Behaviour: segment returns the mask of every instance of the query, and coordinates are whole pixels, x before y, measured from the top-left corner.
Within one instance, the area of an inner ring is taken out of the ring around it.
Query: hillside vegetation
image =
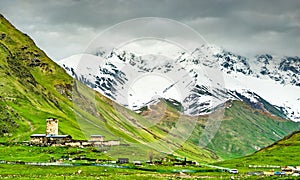
[[[299,166],[300,159],[299,155],[300,143],[300,130],[289,135],[267,147],[260,150],[252,154],[245,157],[235,159],[226,161],[219,163],[219,165],[228,166],[226,167],[246,168],[250,165],[267,166],[267,165],[280,166]]]
[[[245,155],[250,154],[276,141],[281,139],[289,133],[294,131],[299,130],[299,124],[294,122],[283,119],[275,116],[271,114],[267,114],[258,110],[249,107],[246,103],[238,101],[233,101],[229,108],[227,108],[224,114],[225,116],[220,127],[220,128],[212,140],[210,144],[208,144],[208,148],[213,150],[217,154],[225,159],[240,157]]]

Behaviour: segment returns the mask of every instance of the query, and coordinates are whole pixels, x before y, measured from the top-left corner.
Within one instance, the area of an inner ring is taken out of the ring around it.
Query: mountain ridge
[[[273,66],[270,62],[273,57],[270,55],[259,55],[255,61],[266,64],[260,68],[260,64],[255,64],[245,57],[238,55],[214,46],[201,46],[202,49],[198,48],[193,52],[192,58],[183,53],[179,53],[178,58],[173,62],[162,60],[155,60],[153,65],[149,65],[147,58],[138,56],[131,52],[119,51],[106,52],[103,50],[95,55],[89,54],[76,55],[58,62],[70,75],[75,76],[86,84],[108,97],[129,108],[135,110],[133,105],[126,104],[122,98],[117,95],[121,93],[120,89],[124,89],[125,83],[131,82],[131,79],[140,76],[144,73],[159,73],[165,75],[178,72],[183,69],[189,73],[190,79],[178,78],[173,83],[168,85],[172,90],[173,85],[179,85],[187,89],[183,81],[188,81],[195,84],[193,90],[184,93],[185,99],[180,103],[187,102],[186,106],[202,108],[203,109],[186,109],[187,114],[194,115],[206,113],[212,109],[219,103],[223,103],[227,100],[236,98],[236,96],[231,96],[230,92],[235,91],[239,94],[253,101],[258,101],[254,98],[250,98],[250,93],[255,94],[271,104],[287,118],[298,121],[300,117],[300,111],[297,105],[300,103],[299,88],[298,84],[300,76],[297,66],[300,62],[299,57],[284,57],[281,62]],[[203,72],[203,68],[208,71],[214,70],[220,77],[213,79]],[[277,95],[267,91],[275,88],[280,90]],[[144,104],[135,105],[138,109],[147,104],[151,100],[145,101]],[[161,98],[165,96],[170,97],[170,93],[160,93]],[[188,103],[187,97],[199,98]],[[247,79],[251,84],[247,84],[243,79]],[[123,94],[128,92],[122,90]],[[258,86],[265,86],[265,89]],[[278,62],[278,58],[273,58]],[[278,94],[283,97],[278,98]],[[270,66],[268,70],[266,65]],[[216,98],[218,96],[224,99]],[[217,81],[212,83],[210,81]],[[212,101],[216,102],[214,105]],[[179,66],[174,64],[180,64]],[[73,69],[71,73],[70,69]]]

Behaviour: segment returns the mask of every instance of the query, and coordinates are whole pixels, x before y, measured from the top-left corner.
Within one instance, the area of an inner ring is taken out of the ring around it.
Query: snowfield
[[[58,62],[70,75],[111,99],[133,110],[137,110],[144,106],[157,102],[158,98],[173,99],[181,103],[184,107],[184,113],[191,115],[205,114],[210,113],[212,109],[228,100],[233,99],[246,100],[253,103],[259,103],[262,98],[279,110],[283,110],[287,117],[294,121],[300,121],[300,85],[299,81],[300,77],[299,69],[300,61],[299,57],[274,57],[270,55],[261,55],[251,59],[226,51],[216,46],[202,46],[194,51],[191,56],[179,51],[177,58],[169,59],[162,56],[148,55],[150,56],[141,56],[128,52],[123,51],[101,52],[96,55],[90,54],[80,54],[69,57]]]

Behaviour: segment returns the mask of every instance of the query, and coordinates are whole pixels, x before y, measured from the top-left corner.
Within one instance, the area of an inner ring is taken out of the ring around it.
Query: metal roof
[[[69,135],[57,135],[53,134],[49,134],[45,137],[50,138],[61,138],[72,137]]]
[[[47,135],[45,134],[33,134],[29,137],[45,137]]]

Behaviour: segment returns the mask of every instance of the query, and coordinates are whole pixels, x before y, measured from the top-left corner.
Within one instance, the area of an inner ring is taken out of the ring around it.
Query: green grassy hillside
[[[68,99],[72,85],[72,79],[57,65],[48,58],[43,51],[36,47],[34,43],[28,36],[17,30],[1,15],[0,20],[0,74],[1,80],[0,91],[1,97],[0,106],[1,110],[0,141],[15,141],[28,140],[28,136],[32,133],[45,132],[45,119],[49,117],[56,117],[60,119],[62,126],[70,125],[70,128],[61,128],[61,133],[73,134],[75,138],[84,138],[76,122],[74,122],[74,113],[70,107],[71,103]]]
[[[199,145],[199,140],[202,140],[202,137],[205,126],[209,123],[215,124],[216,134],[212,138],[205,148],[216,153],[222,159],[230,159],[247,155],[267,146],[287,135],[288,133],[299,130],[299,124],[273,115],[271,114],[254,109],[245,103],[240,101],[229,101],[221,108],[225,111],[217,112],[209,116],[201,116],[191,117],[181,116],[180,118],[185,118],[197,122],[194,127],[189,127],[192,132],[186,142],[196,145]],[[161,102],[156,105],[150,107],[151,110],[144,110],[141,114],[148,119],[152,119],[155,122],[158,117],[165,116],[163,120],[158,123],[159,127],[168,130],[168,128],[176,125],[179,114],[176,108],[166,101],[165,103]],[[214,121],[221,121],[218,123],[214,123]],[[167,112],[162,115],[163,111]],[[219,118],[216,114],[220,114]]]
[[[260,150],[248,156],[231,160],[225,161],[219,164],[229,167],[245,168],[249,166],[250,165],[259,165],[264,166],[268,165],[279,166],[299,166],[300,158],[299,154],[300,146],[300,130],[289,135],[267,147]]]
[[[225,116],[220,127],[218,131],[212,140],[208,145],[208,148],[212,150],[217,154],[223,158],[227,159],[244,156],[245,155],[250,154],[276,141],[281,139],[289,133],[294,131],[299,130],[299,124],[277,117],[273,115],[250,108],[249,106],[242,102],[237,101],[233,101],[230,108],[227,108],[224,114]]]

